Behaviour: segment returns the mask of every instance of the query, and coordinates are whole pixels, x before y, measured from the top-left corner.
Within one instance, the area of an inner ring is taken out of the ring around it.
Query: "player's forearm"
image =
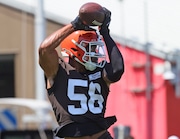
[[[65,38],[74,31],[74,29],[72,25],[73,24],[69,24],[60,29],[56,31],[46,38],[41,44],[41,48],[47,48],[53,50],[58,46],[59,46],[59,45],[64,38]]]
[[[103,35],[107,49],[110,61],[110,62],[109,66],[107,70],[108,76],[109,79],[114,82],[119,80],[124,72],[124,61],[121,53],[116,44],[109,34],[109,33]]]

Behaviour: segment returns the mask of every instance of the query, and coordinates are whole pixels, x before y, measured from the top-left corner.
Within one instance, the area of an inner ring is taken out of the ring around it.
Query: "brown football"
[[[105,14],[104,16],[103,8],[102,6],[96,3],[92,2],[87,2],[89,3],[86,3],[80,7],[79,12],[80,19],[81,19],[84,24],[92,26],[101,26],[104,20]]]

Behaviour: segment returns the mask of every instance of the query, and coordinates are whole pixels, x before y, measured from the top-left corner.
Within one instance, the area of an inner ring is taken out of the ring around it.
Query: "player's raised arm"
[[[100,32],[104,39],[107,49],[110,61],[111,62],[107,64],[105,68],[105,80],[106,78],[109,83],[117,82],[116,81],[120,80],[121,77],[124,72],[124,63],[122,55],[116,44],[110,35],[109,30],[109,26],[111,19],[111,13],[108,9],[104,8],[105,18],[103,23],[100,27]]]
[[[71,33],[74,31],[72,24],[69,24],[64,27],[56,31],[46,38],[41,44],[39,48],[39,63],[42,68],[44,71],[46,76],[48,77],[52,77],[56,75],[58,68],[59,63],[58,62],[58,57],[59,57],[57,52],[56,52],[55,48],[59,46],[60,42]]]
[[[56,75],[58,68],[59,63],[58,62],[58,57],[59,57],[55,49],[55,48],[59,46],[59,45],[62,41],[65,38],[73,32],[77,30],[93,30],[88,26],[83,24],[78,15],[71,23],[56,31],[47,37],[41,44],[39,48],[39,63],[42,68],[44,71],[46,76],[49,77],[53,77]]]

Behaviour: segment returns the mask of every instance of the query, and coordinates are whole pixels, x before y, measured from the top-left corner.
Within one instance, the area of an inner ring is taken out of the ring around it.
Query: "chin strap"
[[[88,63],[86,63],[84,64],[86,69],[90,71],[92,71],[96,69],[96,66]]]
[[[86,69],[90,71],[92,71],[96,69],[96,66],[92,64],[86,63],[81,62],[78,58],[74,57],[75,60],[84,66],[85,66]]]

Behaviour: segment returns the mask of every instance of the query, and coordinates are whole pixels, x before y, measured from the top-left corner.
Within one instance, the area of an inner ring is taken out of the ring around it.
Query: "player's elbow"
[[[118,70],[114,72],[113,72],[112,76],[109,77],[109,80],[112,82],[116,82],[120,80],[124,72],[124,68],[120,69],[122,70]]]
[[[39,52],[39,56],[43,56],[52,52],[54,52],[54,50],[51,50],[50,46],[46,45],[46,43],[42,42],[39,47],[38,52]]]
[[[120,80],[124,72],[124,65],[120,65],[119,68],[112,70],[112,72],[108,72],[108,78],[111,82],[112,83],[116,82]]]

